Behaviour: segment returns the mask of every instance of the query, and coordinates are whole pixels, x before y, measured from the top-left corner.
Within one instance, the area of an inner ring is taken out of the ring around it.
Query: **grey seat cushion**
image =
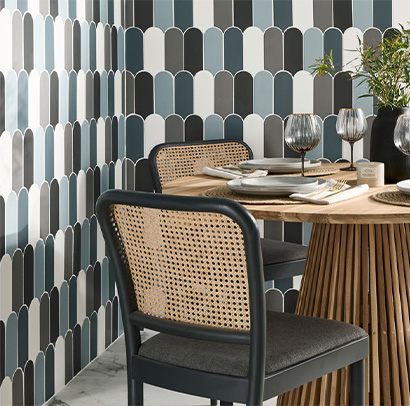
[[[304,246],[300,244],[289,243],[266,238],[261,238],[261,246],[263,261],[264,266],[272,264],[276,264],[286,262],[298,260],[306,258],[308,247]]]
[[[360,328],[349,324],[331,320],[301,316],[285,313],[267,312],[266,376],[280,370],[364,337],[366,333]],[[220,374],[243,377],[248,376],[249,345],[245,345],[224,343],[193,339],[160,333],[143,343],[140,348],[138,355],[150,359],[177,366]]]

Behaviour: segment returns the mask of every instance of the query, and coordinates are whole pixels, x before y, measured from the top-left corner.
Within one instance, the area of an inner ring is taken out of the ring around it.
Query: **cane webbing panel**
[[[138,310],[150,315],[170,320],[215,327],[246,330],[250,328],[247,271],[243,237],[240,227],[228,217],[222,214],[163,210],[124,205],[114,205],[113,214],[119,231],[133,281]]]
[[[163,186],[170,181],[183,177],[197,175],[202,173],[202,168],[206,166],[213,168],[225,165],[231,164],[235,165],[242,161],[249,159],[249,153],[247,149],[243,144],[236,142],[229,142],[225,143],[207,143],[195,145],[184,145],[168,146],[161,149],[156,156],[155,161],[161,185]]]

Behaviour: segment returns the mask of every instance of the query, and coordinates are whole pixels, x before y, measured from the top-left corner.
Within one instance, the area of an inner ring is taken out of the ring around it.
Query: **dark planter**
[[[383,162],[385,165],[385,183],[396,183],[401,180],[410,179],[410,157],[402,153],[395,147],[393,137],[394,130],[397,119],[401,114],[410,114],[410,107],[402,108],[380,108],[372,126],[371,132],[370,153],[370,160],[376,162]]]

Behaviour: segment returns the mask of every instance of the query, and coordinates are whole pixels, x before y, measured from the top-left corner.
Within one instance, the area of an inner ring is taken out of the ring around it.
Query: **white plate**
[[[294,190],[296,186],[300,189],[310,189],[314,188],[318,186],[318,180],[315,178],[293,177],[272,177],[264,177],[246,178],[241,180],[241,186],[249,188],[274,189],[274,190],[281,189],[290,189]]]
[[[404,180],[397,183],[397,186],[400,191],[407,195],[410,195],[410,179],[406,180]]]
[[[259,195],[282,196],[288,196],[293,193],[296,193],[301,191],[299,186],[296,186],[292,189],[277,189],[275,190],[263,188],[250,187],[242,186],[241,179],[234,179],[227,182],[228,188],[238,193],[252,195]],[[323,179],[310,178],[318,180],[318,185],[314,185],[311,189],[307,190],[308,191],[303,190],[303,193],[311,193],[319,190],[323,188],[327,185],[327,181]]]
[[[240,162],[238,166],[243,169],[261,169],[268,170],[269,173],[295,173],[301,171],[301,160],[298,158],[267,158],[263,159],[260,159]],[[311,169],[317,167],[321,165],[321,161],[313,160],[306,160],[305,163],[305,170]],[[280,163],[281,162],[286,162],[282,160],[295,160],[298,162]],[[274,160],[278,162],[276,164]]]

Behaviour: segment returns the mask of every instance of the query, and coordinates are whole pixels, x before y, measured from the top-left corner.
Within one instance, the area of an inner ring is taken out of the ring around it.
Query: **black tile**
[[[199,29],[195,28],[190,28],[185,32],[184,37],[184,69],[190,72],[194,75],[199,71],[203,70],[203,40],[202,33]]]
[[[148,115],[153,114],[154,110],[153,91],[153,79],[151,74],[147,72],[141,72],[136,75],[135,80],[135,113],[141,115],[145,119]]]
[[[236,74],[234,80],[234,112],[239,115],[244,119],[248,115],[253,113],[253,79],[251,74],[247,72],[243,71]]]
[[[296,28],[289,28],[284,34],[284,69],[288,71],[294,76],[298,71],[303,70],[303,36],[300,30]]]
[[[348,28],[352,26],[352,0],[333,0],[333,8],[334,22],[334,26],[338,28],[343,32]]]
[[[65,383],[67,384],[73,377],[73,338],[72,331],[69,330],[66,335],[65,338]]]
[[[12,310],[17,313],[18,313],[21,307],[24,303],[24,297],[23,288],[24,284],[22,283],[24,279],[23,274],[24,274],[23,255],[22,251],[19,249],[15,251],[15,252],[12,258]]]
[[[95,262],[94,269],[94,281],[93,279],[94,287],[93,286],[94,293],[94,311],[98,312],[99,309],[101,305],[101,266],[99,262]]]
[[[73,333],[73,372],[74,376],[78,374],[79,371],[80,373],[81,367],[81,327],[78,323],[74,328]]]
[[[54,284],[54,239],[52,235],[49,235],[45,242],[45,287],[46,291],[50,293],[53,288]]]
[[[55,345],[57,339],[59,335],[59,312],[60,314],[59,307],[59,291],[56,286],[51,290],[50,297],[50,309],[52,309],[50,312],[50,342]]]
[[[203,140],[203,123],[202,118],[196,115],[191,115],[186,119],[185,124],[185,141],[194,141]]]
[[[234,0],[234,25],[238,27],[243,31],[248,27],[252,26],[253,13],[252,12],[252,0]]]
[[[23,384],[23,373],[22,371],[19,367],[15,372],[13,376],[12,383],[12,398],[13,402],[12,405],[15,406],[23,406],[24,404],[24,398],[23,393],[24,395]]]
[[[0,386],[3,381],[5,377],[5,327],[4,323],[1,319],[0,322]]]
[[[146,31],[149,27],[153,26],[153,0],[134,0],[134,25],[142,30],[142,31]]]
[[[32,245],[27,245],[24,252],[24,303],[29,307],[34,295],[34,250]]]
[[[50,232],[54,237],[59,229],[59,185],[58,180],[54,178],[51,183],[50,186],[50,200],[52,203],[50,206]]]
[[[49,296],[46,291],[42,296],[40,300],[40,350],[44,352],[46,351],[46,349],[50,342],[50,324],[49,317],[50,319],[49,302]]]
[[[22,306],[18,315],[18,335],[17,339],[18,343],[18,366],[23,369],[29,357],[28,350],[29,350],[28,343],[29,336],[28,327],[28,310],[27,306]]]
[[[34,404],[34,366],[33,362],[30,360],[26,363],[24,371],[24,397],[25,405],[28,406],[33,406]]]

